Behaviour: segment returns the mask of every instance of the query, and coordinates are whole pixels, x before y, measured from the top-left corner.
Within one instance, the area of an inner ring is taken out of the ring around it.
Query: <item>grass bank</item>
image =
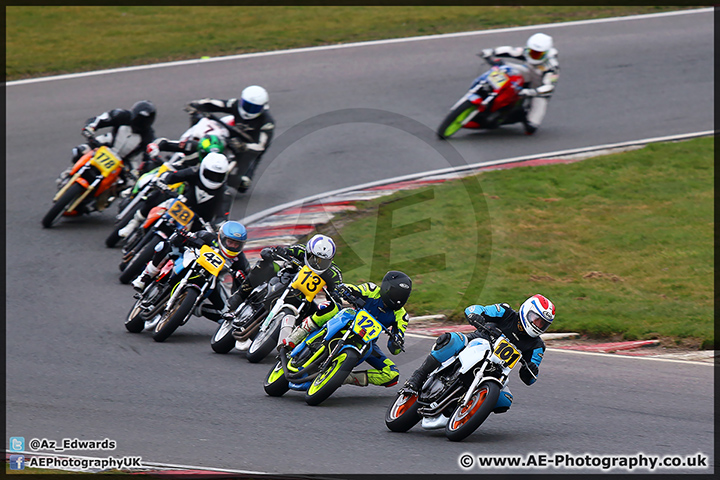
[[[695,7],[651,6],[621,7],[586,6],[556,7],[549,6],[459,7],[350,7],[266,6],[262,7],[154,6],[7,6],[6,11],[6,80],[194,58],[381,39],[496,28],[660,12]]]
[[[378,283],[387,269],[405,270],[415,281],[409,309],[413,315],[443,313],[461,322],[463,309],[471,303],[488,304],[507,301],[515,308],[530,295],[540,292],[556,302],[558,314],[551,331],[574,331],[597,337],[622,337],[626,339],[672,338],[684,344],[711,348],[714,342],[714,211],[714,138],[707,138],[681,142],[649,145],[639,150],[593,158],[571,164],[498,170],[418,190],[407,191],[357,206],[360,210],[337,217],[322,230],[339,239],[337,260],[348,282],[373,280]]]

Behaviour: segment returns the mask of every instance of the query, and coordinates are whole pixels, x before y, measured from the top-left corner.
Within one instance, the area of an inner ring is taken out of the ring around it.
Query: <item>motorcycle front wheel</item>
[[[277,397],[281,396],[289,390],[289,382],[285,377],[281,361],[279,359],[274,366],[269,372],[265,378],[263,387],[266,393],[270,396]]]
[[[49,228],[55,224],[71,203],[85,191],[84,187],[78,183],[74,183],[65,192],[52,206],[43,218],[42,223],[43,227]]]
[[[451,415],[445,429],[446,437],[452,441],[461,441],[472,433],[485,421],[496,405],[500,392],[500,386],[494,382],[485,382],[480,385],[474,393],[466,405],[461,404],[457,406]]]
[[[235,343],[235,339],[232,334],[233,332],[232,320],[224,320],[215,333],[211,338],[210,344],[214,352],[222,354],[228,354],[234,347]]]
[[[165,312],[155,328],[153,334],[153,339],[158,342],[162,342],[168,338],[192,313],[193,308],[200,293],[195,288],[189,288],[180,293],[176,299],[174,304],[169,310]]]
[[[285,316],[293,313],[289,310],[285,309],[281,309],[270,322],[265,331],[259,331],[249,348],[246,355],[247,360],[251,363],[258,363],[263,359],[277,346],[282,320]]]
[[[458,106],[450,111],[438,127],[437,134],[440,139],[447,139],[462,128],[462,122],[470,115],[478,109],[477,105],[474,104],[467,100]]]
[[[142,273],[146,265],[152,258],[155,252],[154,250],[157,245],[163,239],[156,235],[137,253],[127,265],[120,275],[120,283],[127,284],[129,283]]]
[[[331,396],[343,383],[354,367],[358,364],[359,358],[358,352],[354,350],[348,349],[340,352],[337,356],[333,358],[329,366],[316,377],[308,389],[305,396],[305,400],[308,405],[314,406],[318,405]]]
[[[394,401],[387,410],[385,418],[386,425],[391,431],[398,432],[406,432],[419,422],[422,419],[418,412],[419,405],[417,404],[418,395],[409,395],[399,392]]]

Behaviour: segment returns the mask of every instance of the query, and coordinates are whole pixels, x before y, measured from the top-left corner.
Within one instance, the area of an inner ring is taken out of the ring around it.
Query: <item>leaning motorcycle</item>
[[[155,183],[161,175],[167,172],[175,172],[181,165],[182,158],[172,162],[166,162],[141,176],[133,187],[130,187],[120,192],[120,197],[119,212],[115,218],[115,224],[113,230],[105,241],[107,247],[111,248],[117,245],[123,238],[119,236],[119,231],[127,225],[133,217],[136,211],[142,208],[144,202],[152,192]],[[182,194],[184,189],[184,181],[173,185],[169,185],[170,189]]]
[[[491,69],[476,78],[468,92],[454,104],[438,128],[437,135],[442,139],[449,138],[462,128],[475,129],[493,129],[505,124],[516,123],[522,120],[525,98],[518,95],[529,80],[529,70],[524,65],[513,62],[505,63],[499,59],[485,59],[492,65]]]
[[[284,261],[283,265],[277,273],[267,281],[255,287],[244,301],[232,313],[232,318],[224,319],[211,339],[211,346],[214,352],[224,354],[230,352],[235,346],[240,350],[247,350],[257,335],[262,323],[278,298],[285,292],[295,276],[298,269],[302,267],[302,263],[290,256],[277,255]]]
[[[373,343],[383,331],[400,344],[399,338],[377,320],[364,307],[364,299],[345,294],[344,298],[355,307],[342,310],[316,331],[307,336],[303,342],[290,351],[285,345],[280,346],[278,360],[265,377],[264,390],[269,396],[281,396],[290,389],[301,391],[305,391],[305,400],[308,405],[318,405],[331,396],[342,384],[355,367],[365,361],[372,354]]]
[[[178,259],[174,272],[182,275],[179,281],[171,286],[171,294],[153,328],[153,339],[158,342],[163,342],[179,327],[186,324],[197,308],[215,289],[219,289],[224,301],[228,298],[227,292],[221,283],[219,277],[225,265],[225,260],[218,249],[204,244],[201,248],[186,247],[182,259]]]
[[[314,302],[316,295],[324,290],[327,282],[305,265],[295,276],[293,280],[274,303],[270,311],[266,316],[250,346],[246,354],[247,360],[252,363],[260,362],[277,346],[279,338],[281,327],[285,326],[290,330],[298,325],[312,310],[317,310],[317,306]]]
[[[93,135],[87,135],[88,143],[95,148],[82,156],[71,169],[69,175],[53,198],[53,204],[42,220],[42,225],[46,228],[52,227],[63,216],[75,216],[96,211],[103,211],[111,204],[126,185],[126,181],[130,178],[128,173],[124,173],[125,165],[121,157],[109,147],[100,145]]]
[[[484,324],[472,323],[478,328],[486,331],[490,339],[480,338],[474,339],[458,354],[444,362],[432,372],[424,383],[419,394],[414,394],[401,389],[386,412],[385,421],[388,428],[396,432],[406,432],[421,420],[424,428],[431,429],[441,427],[445,419],[445,434],[450,441],[461,441],[474,432],[487,418],[495,407],[502,389],[506,384],[512,370],[519,364],[526,365],[517,347],[501,332],[488,329]]]
[[[122,250],[123,257],[119,266],[121,273],[119,278],[121,283],[126,284],[130,282],[140,275],[155,253],[155,247],[162,241],[168,240],[172,234],[178,231],[188,231],[192,222],[195,218],[195,213],[185,205],[186,197],[177,194],[158,182],[155,186],[165,190],[171,197],[151,209],[146,220],[129,235]]]
[[[154,328],[162,316],[166,303],[172,292],[172,286],[168,283],[175,266],[173,260],[168,259],[161,268],[158,274],[145,288],[142,292],[135,293],[134,297],[136,300],[126,317],[125,326],[128,331],[132,333],[139,333],[145,330],[150,330]]]

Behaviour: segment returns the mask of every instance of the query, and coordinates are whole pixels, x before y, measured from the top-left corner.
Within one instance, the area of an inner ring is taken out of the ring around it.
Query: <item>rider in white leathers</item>
[[[492,57],[521,59],[528,72],[527,77],[528,81],[524,88],[518,93],[522,96],[531,98],[523,120],[526,134],[530,135],[534,133],[540,125],[545,115],[548,102],[555,88],[559,75],[558,51],[553,46],[553,41],[551,36],[541,33],[536,33],[528,39],[526,47],[519,47],[503,46],[495,48],[485,49],[481,52],[481,56],[486,59]]]

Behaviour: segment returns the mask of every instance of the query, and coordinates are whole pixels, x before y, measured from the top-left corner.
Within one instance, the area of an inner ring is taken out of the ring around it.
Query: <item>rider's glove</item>
[[[260,254],[262,259],[267,261],[271,261],[273,260],[273,256],[274,250],[272,247],[266,247],[261,250]]]
[[[399,354],[403,350],[404,344],[404,340],[400,335],[395,335],[389,339],[388,343],[388,347],[391,352],[395,355]]]
[[[481,55],[484,58],[488,58],[492,57],[494,53],[494,49],[488,48],[482,50]]]
[[[146,148],[146,151],[149,157],[152,159],[156,158],[160,153],[160,151],[159,147],[157,143],[149,143]]]
[[[524,369],[528,371],[533,375],[531,376],[537,377],[539,372],[539,368],[538,367],[535,363],[531,362],[526,362],[526,364],[520,369],[522,370]]]
[[[274,255],[283,256],[287,256],[288,254],[287,248],[282,246],[275,246],[277,247],[273,247],[273,253]]]
[[[193,140],[188,140],[184,142],[181,142],[180,146],[185,154],[191,154],[197,151],[198,146],[198,142]]]
[[[81,134],[87,138],[93,137],[95,133],[95,128],[87,125],[82,128],[81,133]]]
[[[534,97],[537,95],[537,91],[534,89],[530,88],[528,89],[521,89],[518,93],[519,96],[528,97]]]
[[[474,326],[485,323],[485,319],[481,314],[475,313],[471,313],[467,315],[466,315],[468,322],[469,323]]]

